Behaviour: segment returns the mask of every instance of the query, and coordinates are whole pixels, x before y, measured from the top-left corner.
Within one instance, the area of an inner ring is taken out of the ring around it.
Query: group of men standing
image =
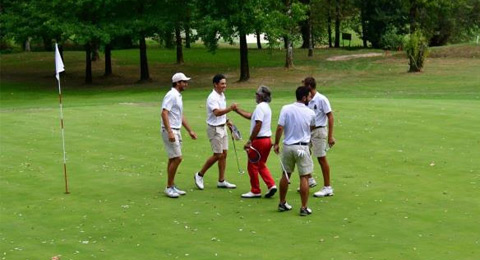
[[[279,185],[280,198],[278,208],[281,212],[291,210],[292,206],[287,203],[286,198],[290,177],[296,166],[300,176],[300,185],[299,189],[301,200],[300,216],[310,215],[313,211],[307,206],[310,187],[314,187],[317,183],[312,176],[313,168],[313,162],[310,153],[310,147],[321,167],[325,186],[319,191],[314,193],[315,197],[333,196],[333,189],[330,184],[330,169],[326,156],[327,150],[335,144],[333,133],[334,119],[329,101],[325,96],[316,91],[316,83],[314,77],[308,77],[303,80],[303,86],[299,86],[296,90],[296,102],[283,106],[280,113],[273,146],[274,152],[279,155],[283,173]],[[204,177],[209,168],[217,163],[219,172],[217,188],[235,189],[236,185],[227,181],[225,175],[228,141],[227,127],[232,127],[232,123],[226,115],[233,111],[250,121],[250,135],[244,147],[249,156],[253,154],[255,160],[249,160],[247,166],[251,187],[250,191],[241,195],[242,198],[258,198],[262,196],[259,180],[259,174],[265,183],[268,189],[264,196],[270,199],[277,191],[277,187],[266,164],[272,145],[271,117],[272,113],[269,104],[271,100],[271,90],[265,86],[260,86],[255,93],[257,106],[252,113],[241,109],[235,102],[228,107],[224,93],[227,86],[226,77],[220,73],[213,77],[213,89],[206,101],[207,119],[207,133],[213,153],[205,162],[202,168],[194,174],[194,181],[197,189],[204,190]],[[177,73],[172,76],[172,89],[166,94],[162,103],[162,136],[169,159],[167,167],[168,176],[167,185],[164,192],[169,198],[177,198],[187,193],[175,185],[175,175],[178,167],[182,160],[182,138],[180,130],[182,124],[192,139],[197,139],[197,135],[190,126],[183,113],[183,103],[181,94],[188,86],[190,78],[181,73]],[[283,148],[280,156],[280,138],[284,135]]]

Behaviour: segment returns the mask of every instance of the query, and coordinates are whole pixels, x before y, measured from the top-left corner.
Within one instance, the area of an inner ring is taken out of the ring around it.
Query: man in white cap
[[[183,114],[183,104],[181,92],[185,90],[188,86],[188,81],[191,80],[182,73],[177,73],[172,76],[172,88],[165,96],[162,103],[161,121],[162,129],[162,136],[167,152],[169,158],[167,168],[168,177],[167,182],[167,186],[164,192],[169,198],[177,198],[181,195],[185,195],[186,192],[178,188],[175,184],[174,180],[177,169],[182,160],[182,138],[180,130],[181,126],[183,125],[193,140],[197,139],[197,135],[191,128]]]
[[[222,188],[233,189],[237,186],[225,180],[225,174],[228,145],[228,136],[226,128],[226,124],[230,124],[227,119],[226,114],[237,109],[237,104],[235,103],[227,107],[224,92],[227,86],[226,78],[223,74],[218,74],[213,77],[213,84],[214,88],[208,97],[206,102],[207,116],[207,133],[213,153],[213,155],[208,158],[199,172],[195,173],[194,178],[195,183],[198,189],[203,190],[204,188],[204,176],[210,167],[217,162],[219,173],[217,187]]]

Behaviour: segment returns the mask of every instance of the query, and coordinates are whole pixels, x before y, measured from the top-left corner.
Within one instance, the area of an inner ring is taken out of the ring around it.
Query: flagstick
[[[63,157],[63,164],[65,184],[65,194],[69,194],[70,193],[68,190],[68,181],[66,165],[66,158],[65,139],[64,129],[63,114],[62,95],[61,91],[60,80],[58,80],[59,96],[60,117],[61,129],[62,137]]]

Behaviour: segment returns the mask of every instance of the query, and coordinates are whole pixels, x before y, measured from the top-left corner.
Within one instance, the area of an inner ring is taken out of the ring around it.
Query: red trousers
[[[262,138],[253,140],[251,146],[258,150],[261,157],[259,161],[255,163],[248,161],[247,167],[250,178],[251,192],[257,194],[261,192],[258,175],[260,175],[267,186],[269,188],[275,185],[275,181],[272,177],[270,172],[266,165],[267,160],[271,150],[271,138]]]

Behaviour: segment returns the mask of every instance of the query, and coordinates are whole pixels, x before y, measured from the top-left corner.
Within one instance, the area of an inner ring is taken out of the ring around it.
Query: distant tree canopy
[[[99,49],[105,50],[105,75],[111,75],[110,49],[138,46],[140,53],[140,80],[149,80],[146,38],[156,39],[167,47],[172,48],[176,46],[178,64],[184,63],[183,46],[190,47],[191,41],[199,37],[209,50],[214,51],[220,38],[232,43],[238,38],[240,42],[240,81],[250,78],[246,34],[265,34],[270,46],[278,46],[281,41],[286,50],[286,67],[293,66],[293,46],[301,45],[312,50],[313,45],[327,44],[331,47],[339,47],[341,32],[356,32],[363,41],[363,47],[386,48],[395,48],[402,44],[401,38],[420,29],[431,46],[435,46],[464,41],[480,33],[480,0],[312,0],[234,0],[230,1],[210,0],[9,0],[3,0],[0,9],[0,27],[1,47],[6,49],[6,42],[14,42],[28,51],[30,47],[30,42],[41,43],[45,50],[51,51],[54,42],[62,43],[71,42],[83,47],[86,53],[86,83],[92,82],[90,62],[96,58]]]

